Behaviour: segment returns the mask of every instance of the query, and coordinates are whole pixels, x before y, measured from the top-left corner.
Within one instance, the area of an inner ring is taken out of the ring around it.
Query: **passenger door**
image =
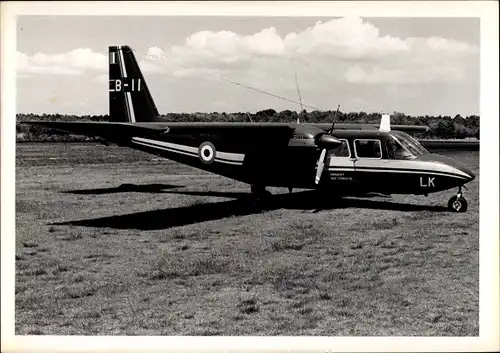
[[[384,168],[384,162],[387,161],[382,159],[382,145],[380,139],[356,139],[353,141],[354,151],[354,158],[351,158],[354,168],[354,179],[362,189],[375,190],[384,183],[384,178],[388,175]]]
[[[354,166],[353,162],[351,158],[353,155],[347,139],[338,139],[343,142],[339,147],[332,149],[328,151],[328,156],[326,165],[328,176],[329,182],[333,184],[341,185],[342,187],[346,187],[351,186],[354,180]]]

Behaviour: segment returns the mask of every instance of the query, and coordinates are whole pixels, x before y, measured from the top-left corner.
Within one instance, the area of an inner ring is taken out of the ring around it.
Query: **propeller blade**
[[[315,183],[318,184],[320,180],[324,167],[324,161],[326,154],[326,149],[323,149],[321,153],[320,157],[318,161],[317,171],[315,179]]]

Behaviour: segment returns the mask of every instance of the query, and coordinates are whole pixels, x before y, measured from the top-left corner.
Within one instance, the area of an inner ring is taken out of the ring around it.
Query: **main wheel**
[[[466,211],[468,206],[467,202],[465,198],[461,196],[456,195],[452,197],[451,197],[448,203],[448,207],[451,211],[456,212],[464,212]]]

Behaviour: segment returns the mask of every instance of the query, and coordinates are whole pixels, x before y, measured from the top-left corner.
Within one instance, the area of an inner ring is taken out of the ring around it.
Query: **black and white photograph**
[[[445,349],[476,351],[498,347],[498,67],[498,15],[490,16],[496,5],[490,1],[469,2],[395,2],[385,13],[373,2],[176,2],[71,4],[34,2],[2,4],[2,336],[10,338],[1,351],[15,351],[25,343],[32,349],[49,349],[62,336],[70,351],[110,349],[103,341],[91,345],[92,336],[142,351],[175,338],[184,349],[209,336],[227,348],[222,338],[242,338],[230,346],[239,350],[261,349],[370,351],[389,348],[381,338],[394,337],[393,350]],[[326,339],[360,338],[356,346]],[[429,346],[415,346],[426,338],[434,342]],[[201,343],[196,349],[208,349],[211,343]],[[126,346],[122,337],[137,339]],[[287,343],[286,338],[307,340]]]

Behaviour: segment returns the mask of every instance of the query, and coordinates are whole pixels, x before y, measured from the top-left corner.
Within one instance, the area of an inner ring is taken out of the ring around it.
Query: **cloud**
[[[211,57],[229,62],[255,55],[284,55],[285,49],[283,40],[277,33],[276,28],[271,27],[251,35],[243,36],[230,31],[220,31],[216,32],[208,31],[203,31],[193,34],[186,39],[184,46],[176,46],[172,47],[172,54],[186,54],[203,57],[204,56]]]
[[[145,53],[136,53],[139,64],[146,77],[149,87],[159,95],[167,92],[175,109],[212,109],[225,99],[232,105],[224,110],[256,109],[275,104],[284,108],[294,108],[289,102],[281,101],[241,87],[245,85],[293,100],[299,101],[295,79],[297,75],[303,104],[323,108],[330,107],[333,102],[348,102],[358,109],[386,104],[393,105],[398,103],[406,92],[414,92],[405,104],[415,104],[415,97],[442,97],[443,102],[453,95],[453,102],[460,100],[457,91],[461,89],[462,97],[475,88],[479,55],[478,48],[468,43],[448,38],[435,37],[401,37],[381,34],[380,30],[368,21],[355,17],[318,21],[308,28],[282,33],[272,26],[246,34],[229,31],[201,31],[189,34],[176,45],[151,46]],[[56,54],[37,53],[32,56],[17,52],[17,71],[20,84],[27,90],[35,86],[35,79],[45,88],[47,82],[51,82],[65,92],[76,87],[78,92],[88,92],[100,108],[107,105],[108,57],[106,51],[96,52],[89,48],[80,48]],[[238,87],[221,81],[225,80],[242,84]],[[74,77],[79,77],[79,85],[74,86]],[[43,104],[47,104],[52,96],[47,96]],[[441,99],[436,98],[436,105],[442,104]],[[452,93],[442,88],[453,87]],[[347,101],[356,96],[361,100]],[[166,101],[160,101],[166,108]]]
[[[255,33],[244,35],[229,31],[199,31],[188,36],[181,45],[175,45],[163,48],[150,46],[145,55],[137,58],[144,73],[160,74],[165,73],[180,77],[197,77],[222,76],[235,80],[243,80],[247,84],[269,89],[283,86],[294,87],[293,75],[296,71],[300,77],[308,77],[310,82],[300,81],[301,86],[313,85],[325,87],[333,81],[360,84],[424,83],[435,82],[451,82],[462,79],[466,74],[467,59],[478,57],[478,48],[464,42],[441,37],[401,38],[396,36],[382,35],[376,26],[358,17],[347,17],[323,22],[319,21],[312,26],[300,31],[280,34],[275,27],[265,28]],[[80,48],[64,53],[50,55],[41,53],[30,56],[18,52],[18,73],[25,75],[53,74],[58,75],[79,75],[93,71],[97,75],[106,73],[107,67],[107,56],[87,48]]]
[[[63,53],[53,54],[36,53],[32,57],[17,51],[17,72],[19,78],[31,78],[37,75],[59,75],[72,76],[87,74],[95,74],[95,79],[100,82],[109,80],[107,71],[108,67],[107,55],[95,52],[88,48],[80,48]],[[143,72],[148,73],[161,73],[163,69],[150,60],[139,60],[139,64]]]
[[[27,75],[43,74],[56,75],[80,75],[88,71],[103,72],[107,67],[107,57],[103,54],[94,52],[88,48],[80,48],[64,53],[52,54],[36,53],[32,57],[17,51],[17,73]]]
[[[150,49],[147,56],[165,70],[176,70],[183,75],[200,75],[200,72],[189,68],[204,68],[217,74],[228,73],[234,78],[246,78],[248,72],[263,72],[267,79],[259,85],[270,85],[274,82],[292,84],[293,70],[300,70],[308,75],[318,75],[324,83],[332,80],[353,83],[373,84],[396,83],[417,83],[460,80],[464,77],[467,59],[478,54],[478,48],[466,43],[451,39],[435,37],[421,38],[400,38],[396,36],[381,35],[379,29],[367,21],[357,17],[350,17],[320,22],[301,31],[280,35],[273,26],[253,34],[243,35],[228,31],[202,31],[189,35],[183,44],[163,49],[156,47]],[[179,71],[179,65],[184,65],[184,69]],[[176,69],[171,68],[178,64]]]
[[[320,55],[332,58],[355,59],[381,59],[388,55],[409,51],[408,44],[403,40],[396,37],[387,36],[381,37],[377,28],[369,23],[359,18],[342,18],[325,22],[319,22],[303,31],[298,33],[293,32],[286,35],[284,39],[285,45],[289,54],[293,56],[310,55]]]
[[[382,83],[389,84],[408,83],[406,84],[417,83],[428,83],[441,81],[442,82],[461,79],[465,73],[458,67],[453,65],[449,66],[431,65],[424,67],[414,67],[411,70],[404,67],[397,67],[393,68],[380,66],[373,66],[369,69],[365,69],[358,65],[355,65],[348,68],[344,75],[346,81],[350,83],[378,84]]]

